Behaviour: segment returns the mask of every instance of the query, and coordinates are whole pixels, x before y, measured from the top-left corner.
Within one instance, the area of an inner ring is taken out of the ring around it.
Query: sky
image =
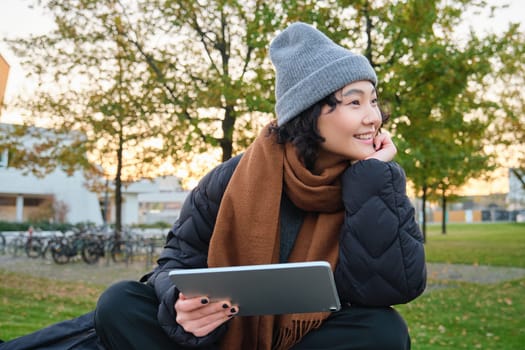
[[[25,73],[18,63],[17,58],[1,40],[7,37],[20,37],[32,34],[42,34],[53,28],[53,20],[37,9],[29,9],[29,4],[35,0],[1,0],[0,23],[0,52],[10,65],[10,70],[5,98],[5,103],[21,92],[31,91],[31,83],[25,79]],[[488,0],[489,4],[498,5],[509,4],[508,8],[500,10],[495,18],[489,18],[485,15],[467,15],[462,28],[466,29],[471,26],[481,32],[496,32],[507,27],[509,22],[521,22],[525,29],[525,0]],[[505,172],[501,172],[501,180],[482,184],[486,192],[491,193],[501,192],[501,188],[508,187],[508,183],[503,180],[507,177]],[[0,116],[0,122],[19,122],[19,117],[13,113],[5,113]]]

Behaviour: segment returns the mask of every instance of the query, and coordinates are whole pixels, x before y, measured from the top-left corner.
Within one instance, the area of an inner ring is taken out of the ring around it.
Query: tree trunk
[[[422,188],[423,193],[422,194],[422,227],[423,241],[425,244],[426,240],[426,197],[427,187],[425,183]]]
[[[106,177],[105,185],[104,202],[104,215],[103,220],[105,228],[106,230],[110,219],[108,214],[109,208],[109,181]]]
[[[122,178],[121,180],[122,172],[123,143],[122,136],[123,135],[119,135],[119,146],[117,152],[117,166],[115,180],[115,228],[114,235],[117,240],[121,238],[122,226]]]
[[[233,153],[233,134],[235,122],[236,118],[234,108],[233,106],[227,106],[225,109],[225,114],[223,122],[222,120],[222,125],[223,137],[220,143],[222,151],[222,160],[223,162],[231,158]]]
[[[446,234],[446,225],[447,219],[446,221],[447,213],[447,204],[445,192],[445,190],[443,187],[442,194],[442,214],[443,212],[442,219],[442,234]]]

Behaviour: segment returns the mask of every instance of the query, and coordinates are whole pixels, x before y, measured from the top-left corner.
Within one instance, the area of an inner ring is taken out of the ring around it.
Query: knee
[[[370,330],[374,339],[378,342],[374,348],[386,350],[384,349],[401,350],[410,349],[410,338],[407,325],[405,321],[397,311],[392,308],[383,308],[376,310],[374,326]]]
[[[103,292],[100,296],[96,306],[95,319],[95,324],[98,326],[102,326],[105,324],[112,324],[114,320],[122,319],[123,314],[128,310],[130,310],[130,299],[132,294],[130,292],[138,282],[132,281],[122,281],[112,285]]]
[[[406,350],[410,349],[410,343],[407,325],[401,316],[393,309],[389,307],[368,307],[352,306],[343,309],[331,315],[321,327],[309,333],[300,341],[294,349],[328,348],[333,349],[387,350]]]

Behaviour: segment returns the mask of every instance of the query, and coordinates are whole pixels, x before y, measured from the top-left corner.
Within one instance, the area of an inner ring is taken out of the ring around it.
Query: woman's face
[[[375,152],[373,142],[382,121],[381,113],[378,106],[377,95],[373,84],[368,81],[358,81],[347,85],[335,93],[336,97],[340,102],[334,110],[330,111],[330,106],[324,105],[317,123],[321,136],[325,137],[325,142],[320,144],[320,152],[316,168],[320,169],[345,160],[355,161],[364,159]]]

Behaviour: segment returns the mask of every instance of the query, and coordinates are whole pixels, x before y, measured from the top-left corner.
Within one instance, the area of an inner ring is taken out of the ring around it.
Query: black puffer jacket
[[[339,261],[334,274],[341,302],[372,306],[385,306],[409,302],[421,294],[426,286],[426,273],[424,251],[421,233],[414,219],[414,210],[406,195],[404,171],[397,163],[371,159],[358,162],[347,169],[342,176],[343,199],[346,211],[344,222],[341,232]],[[207,347],[216,342],[225,331],[227,324],[205,337],[198,338],[186,332],[176,323],[174,305],[178,292],[168,278],[168,271],[174,268],[206,267],[208,247],[223,193],[240,158],[238,156],[220,165],[205,176],[187,198],[178,220],[168,235],[166,245],[159,260],[159,265],[148,278],[148,283],[153,286],[160,301],[158,317],[163,328],[176,343],[187,346]]]

